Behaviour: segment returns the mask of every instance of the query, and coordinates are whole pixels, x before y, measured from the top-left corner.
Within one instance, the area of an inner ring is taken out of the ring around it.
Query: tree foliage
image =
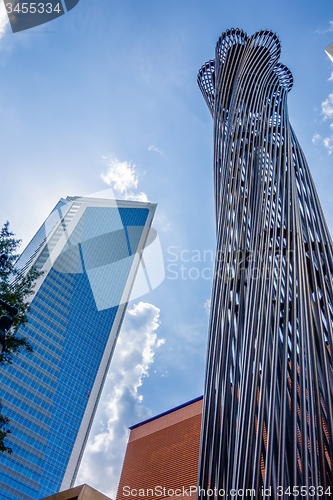
[[[27,299],[33,292],[34,285],[37,279],[42,273],[33,267],[26,273],[22,273],[14,266],[19,256],[17,252],[22,240],[15,239],[14,234],[9,229],[9,222],[7,221],[2,228],[0,232],[0,254],[4,253],[8,255],[8,259],[3,267],[0,268],[0,298],[11,305],[18,304],[19,308],[19,313],[14,319],[14,325],[7,334],[6,341],[6,349],[0,356],[0,365],[11,364],[14,356],[23,351],[32,352],[33,348],[27,339],[18,333],[18,327],[26,323],[27,321],[26,313],[29,306]],[[4,444],[4,440],[10,432],[8,428],[9,419],[2,414],[0,405],[0,452],[11,452],[11,449]],[[0,306],[0,315],[7,314],[5,310]]]
[[[4,441],[7,436],[7,435],[11,433],[7,426],[9,422],[9,418],[0,413],[0,453],[3,452],[12,453],[12,449],[6,445]],[[0,412],[1,410],[1,405],[0,407]]]

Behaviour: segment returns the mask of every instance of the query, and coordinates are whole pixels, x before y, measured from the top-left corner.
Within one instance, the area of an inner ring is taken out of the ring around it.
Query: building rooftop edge
[[[82,498],[82,493],[85,490],[96,492],[101,500],[111,500],[111,498],[107,496],[95,488],[85,483],[78,485],[65,490],[63,490],[43,498],[42,500],[54,500],[58,499],[67,500],[73,500],[73,498]],[[87,497],[84,494],[83,498]]]
[[[164,412],[157,415],[141,422],[133,425],[128,428],[131,430],[146,424],[157,419],[161,417],[169,414],[173,412],[181,409],[187,406],[199,401],[203,399],[203,396],[200,396],[180,405]]]
[[[124,200],[113,198],[101,198],[97,197],[81,196],[67,196],[65,200],[72,201],[78,201],[87,202],[89,201],[110,202],[112,201],[116,203],[122,203],[132,205],[147,206],[145,207],[151,206],[156,207],[158,203],[154,203],[149,201],[128,200]]]

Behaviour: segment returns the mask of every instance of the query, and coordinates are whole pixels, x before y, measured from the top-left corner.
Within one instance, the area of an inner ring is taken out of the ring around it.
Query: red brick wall
[[[196,486],[197,480],[198,461],[200,437],[202,404],[201,400],[136,428],[131,431],[125,457],[116,500],[164,499],[168,497],[168,489],[186,489],[192,486]],[[154,490],[156,486],[167,489],[165,494],[159,495],[150,492],[147,496],[146,491],[149,487]],[[137,495],[125,495],[123,489],[126,486],[137,490]],[[180,500],[183,496],[174,496],[172,500]],[[140,495],[139,489],[144,490],[144,494]]]

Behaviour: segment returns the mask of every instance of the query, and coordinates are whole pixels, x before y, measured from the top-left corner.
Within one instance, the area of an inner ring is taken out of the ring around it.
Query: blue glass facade
[[[52,216],[56,222],[48,239],[43,242],[41,235],[47,236],[47,231],[39,231],[36,236],[40,241],[27,247],[34,252],[39,248],[34,264],[42,269],[45,262],[51,259],[53,250],[66,232],[66,242],[47,271],[31,304],[28,314],[28,322],[20,332],[31,341],[34,351],[31,355],[21,354],[10,366],[1,368],[2,385],[0,395],[3,406],[3,413],[10,418],[11,434],[7,443],[13,450],[12,455],[0,454],[0,498],[14,500],[40,499],[59,491],[66,473],[73,476],[77,470],[77,462],[81,456],[99,396],[101,383],[96,381],[111,333],[115,343],[121,322],[117,317],[117,313],[122,319],[126,304],[121,304],[125,287],[133,277],[134,258],[141,242],[144,227],[150,223],[155,206],[146,204],[141,208],[135,207],[109,206],[91,206],[92,202],[70,202],[59,218]],[[70,459],[75,462],[72,474],[68,469]],[[78,450],[76,460],[72,453],[75,446]],[[23,255],[24,265],[29,261],[29,256]],[[83,418],[88,422],[82,432]]]

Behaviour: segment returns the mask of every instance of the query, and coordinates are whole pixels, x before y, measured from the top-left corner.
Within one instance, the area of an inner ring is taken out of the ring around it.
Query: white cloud
[[[9,24],[9,21],[4,2],[1,2],[0,5],[0,38],[2,38],[4,36],[5,30],[6,25]]]
[[[155,217],[154,219],[154,223],[158,230],[164,232],[166,232],[170,230],[171,228],[171,223],[165,214],[166,213],[160,212],[158,212]]]
[[[125,195],[126,196],[125,200],[126,199],[134,201],[148,202],[149,201],[147,196],[146,194],[142,192],[136,195],[130,192]]]
[[[150,151],[154,151],[158,152],[162,157],[164,154],[162,151],[155,146],[153,145],[152,145],[147,149]]]
[[[324,138],[323,143],[325,147],[329,150],[329,154],[331,154],[333,150],[333,136],[329,137]]]
[[[135,165],[128,162],[119,162],[118,160],[110,161],[110,164],[106,174],[101,174],[102,180],[107,184],[113,187],[117,191],[121,193],[125,193],[128,189],[132,188],[136,189],[138,184],[138,177],[135,171]]]
[[[156,332],[159,326],[159,316],[160,310],[152,304],[141,302],[128,310],[123,325],[111,363],[110,369],[100,403],[79,472],[76,484],[86,483],[114,499],[115,497],[129,433],[128,426],[139,422],[151,416],[151,412],[141,404],[142,398],[138,391],[153,362],[156,350],[164,343],[164,339],[158,339]]]
[[[331,94],[329,94],[328,98],[324,101],[322,103],[322,113],[324,116],[324,120],[328,119],[329,118],[333,118],[333,93]]]
[[[315,144],[319,142],[325,146],[328,150],[328,154],[331,154],[333,150],[333,135],[328,136],[324,138],[319,134],[317,133],[315,133],[312,139],[312,142]],[[331,123],[330,126],[331,129],[333,129],[333,123]]]
[[[315,133],[312,139],[313,144],[314,143],[318,142],[321,138],[320,134],[316,133]]]
[[[329,28],[325,29],[320,29],[320,28],[315,31],[315,33],[324,34],[328,32],[332,32],[333,30],[333,21],[329,21]]]
[[[106,172],[101,174],[102,181],[111,186],[114,191],[116,196],[127,200],[147,202],[149,201],[147,195],[143,192],[136,194],[132,191],[137,188],[139,180],[136,171],[136,165],[126,161],[120,162],[117,160],[110,160],[109,166]]]
[[[328,154],[332,154],[333,150],[333,137],[332,133],[333,125],[332,121],[329,126],[330,128],[330,133],[325,137],[316,132],[313,136],[312,141],[315,144],[319,142],[327,148]],[[329,120],[333,120],[333,93],[328,95],[326,100],[322,102],[321,106],[322,110],[321,114],[324,115],[323,121]],[[330,79],[333,79],[333,73]],[[326,132],[325,136],[328,133]]]
[[[204,302],[204,307],[206,312],[209,316],[211,308],[211,299],[207,299],[205,303]]]

